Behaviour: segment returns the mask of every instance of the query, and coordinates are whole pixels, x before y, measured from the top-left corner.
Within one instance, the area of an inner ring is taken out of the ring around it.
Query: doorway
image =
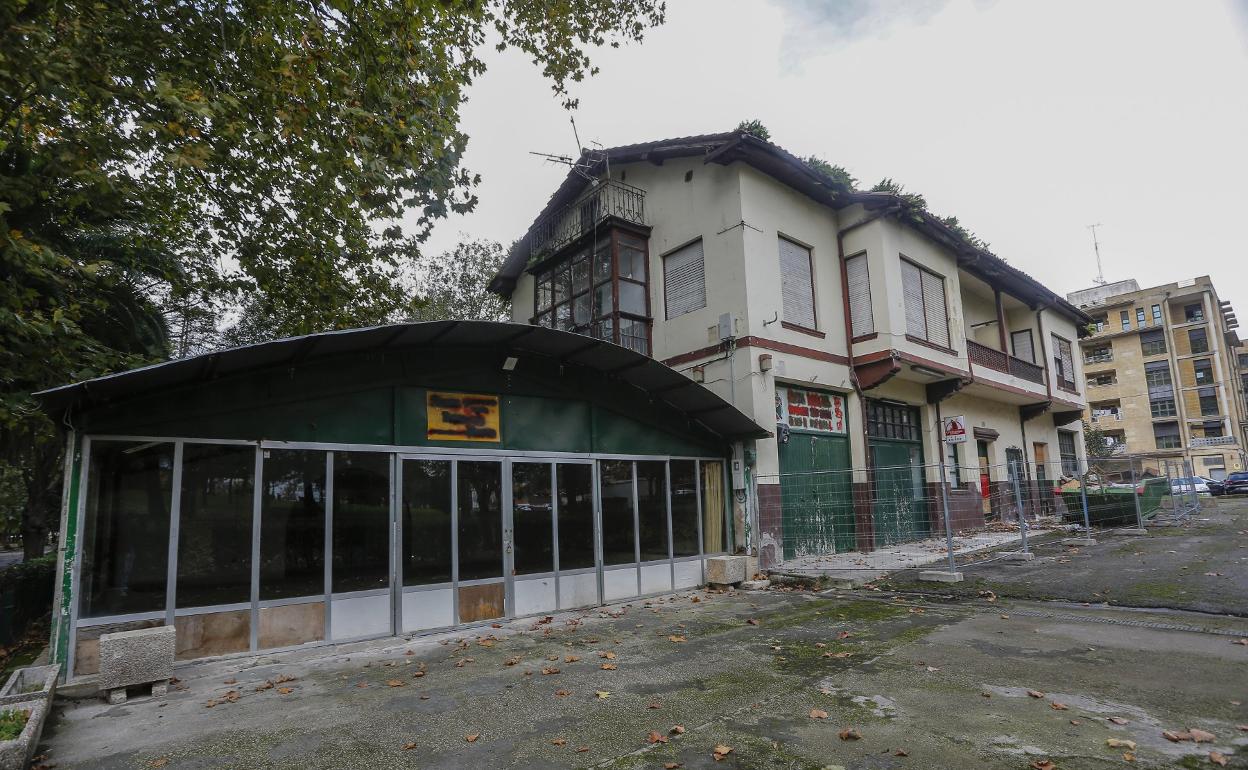
[[[979,470],[979,483],[982,511],[986,517],[992,515],[991,478],[988,441],[980,439],[976,441]]]

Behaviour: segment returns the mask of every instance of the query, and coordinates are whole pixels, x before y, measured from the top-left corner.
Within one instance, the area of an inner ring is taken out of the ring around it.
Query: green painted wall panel
[[[586,453],[592,451],[590,406],[586,402],[523,396],[508,396],[503,399],[502,430],[506,448],[522,451],[553,451]]]

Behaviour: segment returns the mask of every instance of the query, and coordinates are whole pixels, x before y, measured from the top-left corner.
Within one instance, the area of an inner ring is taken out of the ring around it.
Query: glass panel
[[[556,319],[555,328],[562,330],[568,330],[572,327],[571,308],[571,304],[565,303],[556,307]]]
[[[620,318],[620,344],[625,347],[647,355],[649,354],[648,344],[647,323],[642,321]]]
[[[587,254],[583,254],[578,256],[572,265],[572,293],[575,294],[588,291],[590,283],[590,267]]]
[[[250,601],[254,469],[257,450],[252,446],[229,446],[198,444],[185,444],[183,452],[181,498],[179,520],[176,607],[208,606]]]
[[[669,558],[668,543],[666,476],[666,463],[659,461],[638,461],[637,466],[638,507],[641,561],[665,560]]]
[[[614,342],[614,322],[610,319],[604,319],[594,323],[594,327],[593,336],[600,339]]]
[[[91,445],[81,568],[82,596],[79,613],[83,618],[161,610],[165,609],[174,447],[172,443],[144,443],[93,441]]]
[[[602,461],[601,466],[601,495],[603,564],[610,565],[636,563],[632,475],[632,461]]]
[[[546,312],[538,315],[536,324],[539,326],[551,327],[553,322],[553,312]]]
[[[408,586],[448,583],[452,580],[452,507],[451,462],[434,460],[406,460],[403,464],[402,487],[403,584]]]
[[[619,281],[619,311],[640,315],[646,315],[646,293],[644,285],[625,281]]]
[[[703,461],[701,465],[702,487],[701,495],[703,522],[703,553],[719,553],[727,550],[724,522],[725,505],[722,461]]]
[[[609,282],[600,285],[594,289],[593,296],[593,305],[592,310],[594,317],[610,314],[613,310],[612,290],[612,286]]]
[[[595,256],[593,276],[595,284],[602,281],[609,281],[612,274],[612,257],[609,242],[605,246],[600,248]]]
[[[643,241],[629,236],[619,235],[619,273],[620,277],[644,282],[646,278],[645,265],[645,245]]]
[[[566,263],[555,268],[552,276],[553,284],[553,302],[558,303],[567,300],[569,296],[569,285],[570,279],[568,266]]]
[[[333,493],[332,589],[335,593],[389,587],[389,502],[390,496],[389,455],[381,453],[355,452],[334,452]]]
[[[513,566],[516,574],[530,574],[554,571],[553,548],[551,481],[551,465],[544,463],[517,463],[512,464],[513,478],[513,531],[514,545]]]
[[[326,452],[316,451],[274,449],[265,451],[262,473],[263,490],[261,520],[260,565],[260,598],[264,600],[319,595],[325,592],[324,568],[325,530]]]
[[[557,464],[559,565],[560,571],[594,567],[596,563],[594,547],[592,484],[592,467],[587,464]]]
[[[501,462],[459,461],[457,485],[459,581],[503,577],[502,513],[502,481]]]
[[[694,460],[672,460],[670,464],[671,470],[671,505],[673,548],[674,556],[696,556],[699,552],[698,525],[697,483]]]
[[[536,306],[538,310],[544,310],[550,307],[552,300],[552,290],[549,275],[545,274],[537,278],[537,301]]]
[[[590,319],[590,304],[591,296],[588,292],[576,297],[573,303],[574,310],[573,321],[578,326],[587,324]]]

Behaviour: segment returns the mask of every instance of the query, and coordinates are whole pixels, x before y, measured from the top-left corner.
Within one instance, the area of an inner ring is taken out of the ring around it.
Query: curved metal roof
[[[407,323],[328,332],[270,341],[178,359],[41,391],[34,394],[51,413],[88,408],[120,398],[129,398],[171,387],[204,382],[238,373],[295,364],[347,353],[408,348],[502,349],[517,357],[540,356],[563,364],[583,367],[632,386],[650,398],[676,410],[711,433],[726,440],[765,437],[771,434],[717,394],[652,358],[612,343],[570,332],[508,322],[445,320]]]

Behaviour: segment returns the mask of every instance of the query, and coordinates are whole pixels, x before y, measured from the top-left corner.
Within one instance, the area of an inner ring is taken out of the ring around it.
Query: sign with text
[[[776,391],[777,422],[785,424],[794,429],[827,433],[842,434],[847,433],[844,396],[836,394],[790,387],[778,387]]]
[[[428,391],[427,396],[427,439],[443,441],[500,442],[500,405],[498,396],[473,394]]]
[[[964,416],[952,416],[943,419],[943,429],[944,441],[949,444],[964,443],[968,441],[968,435],[966,429],[966,422]]]

